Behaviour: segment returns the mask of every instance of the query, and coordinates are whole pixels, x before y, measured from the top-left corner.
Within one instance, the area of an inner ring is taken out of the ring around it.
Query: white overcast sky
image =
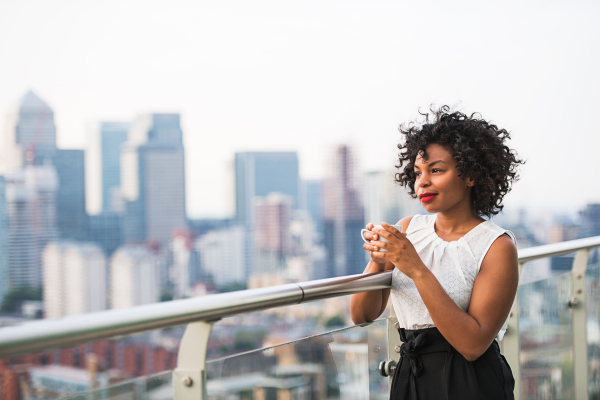
[[[322,178],[327,149],[338,143],[354,144],[364,170],[382,170],[393,167],[399,123],[408,121],[431,103],[456,105],[464,112],[477,112],[512,132],[512,146],[529,161],[521,171],[522,179],[506,199],[506,206],[561,210],[571,214],[588,202],[600,201],[599,132],[597,116],[600,105],[600,3],[592,1],[507,1],[503,2],[350,0],[114,1],[0,0],[0,114],[4,115],[29,88],[54,108],[60,148],[85,148],[90,125],[101,120],[129,120],[144,112],[181,112],[186,152],[187,207],[189,216],[224,216],[231,211],[231,175],[227,173],[235,151],[256,150],[298,150],[302,178]]]

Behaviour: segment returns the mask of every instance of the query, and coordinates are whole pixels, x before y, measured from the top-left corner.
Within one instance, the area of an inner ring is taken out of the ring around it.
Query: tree
[[[340,315],[334,315],[328,319],[325,325],[327,328],[343,326],[345,325],[345,321],[343,317]]]
[[[23,301],[31,300],[38,301],[42,301],[42,290],[35,288],[24,287],[20,288],[15,288],[10,290],[5,296],[1,306],[0,311],[4,313],[11,313],[20,311],[21,305]]]

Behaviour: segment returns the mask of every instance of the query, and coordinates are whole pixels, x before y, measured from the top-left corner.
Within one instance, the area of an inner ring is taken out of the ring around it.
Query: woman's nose
[[[423,177],[421,177],[418,182],[418,187],[424,188],[430,185],[430,184],[429,180]]]

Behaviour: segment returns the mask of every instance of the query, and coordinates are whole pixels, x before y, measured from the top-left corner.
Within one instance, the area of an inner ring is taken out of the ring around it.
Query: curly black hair
[[[395,176],[396,182],[410,189],[409,196],[416,198],[415,186],[416,176],[414,170],[416,158],[420,155],[426,162],[428,158],[425,148],[430,144],[437,144],[446,148],[457,162],[456,168],[460,171],[459,175],[463,180],[469,175],[475,182],[471,195],[473,211],[479,216],[488,217],[498,214],[503,209],[502,199],[511,189],[512,183],[518,180],[517,168],[519,164],[524,164],[515,151],[510,149],[504,142],[511,138],[508,132],[480,118],[480,114],[474,113],[468,116],[460,112],[450,112],[450,107],[443,106],[436,110],[431,107],[432,121],[429,113],[421,113],[425,118],[425,123],[421,125],[413,123],[399,125],[399,130],[404,136],[399,146],[399,163],[396,167],[399,171]]]

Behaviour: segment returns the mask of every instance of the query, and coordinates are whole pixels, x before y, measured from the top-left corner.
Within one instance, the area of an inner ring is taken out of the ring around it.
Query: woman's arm
[[[390,293],[390,289],[378,290],[360,293],[352,295],[350,303],[351,318],[355,324],[359,324],[372,321],[378,318],[384,311],[387,305]],[[372,258],[365,268],[364,273],[369,273],[385,271],[390,271],[394,269],[394,265],[388,261],[383,259]],[[399,221],[396,225],[402,225],[404,230],[406,230],[411,221],[412,217],[408,217]],[[379,249],[376,246],[365,243],[363,247],[368,251],[375,251]],[[378,240],[378,234],[371,234],[367,232],[364,237],[371,240]],[[372,229],[374,224],[369,224],[366,229]]]
[[[516,247],[511,239],[505,235],[500,236],[492,245],[484,258],[478,275],[475,281],[468,313],[461,310],[448,295],[431,271],[423,264],[411,243],[399,233],[390,233],[394,228],[388,225],[385,232],[379,232],[381,236],[385,237],[393,243],[376,242],[380,247],[388,249],[389,253],[376,252],[373,256],[384,258],[391,262],[401,271],[413,280],[436,326],[449,343],[469,361],[473,361],[480,357],[489,346],[506,319],[512,305],[518,285],[518,264]]]

